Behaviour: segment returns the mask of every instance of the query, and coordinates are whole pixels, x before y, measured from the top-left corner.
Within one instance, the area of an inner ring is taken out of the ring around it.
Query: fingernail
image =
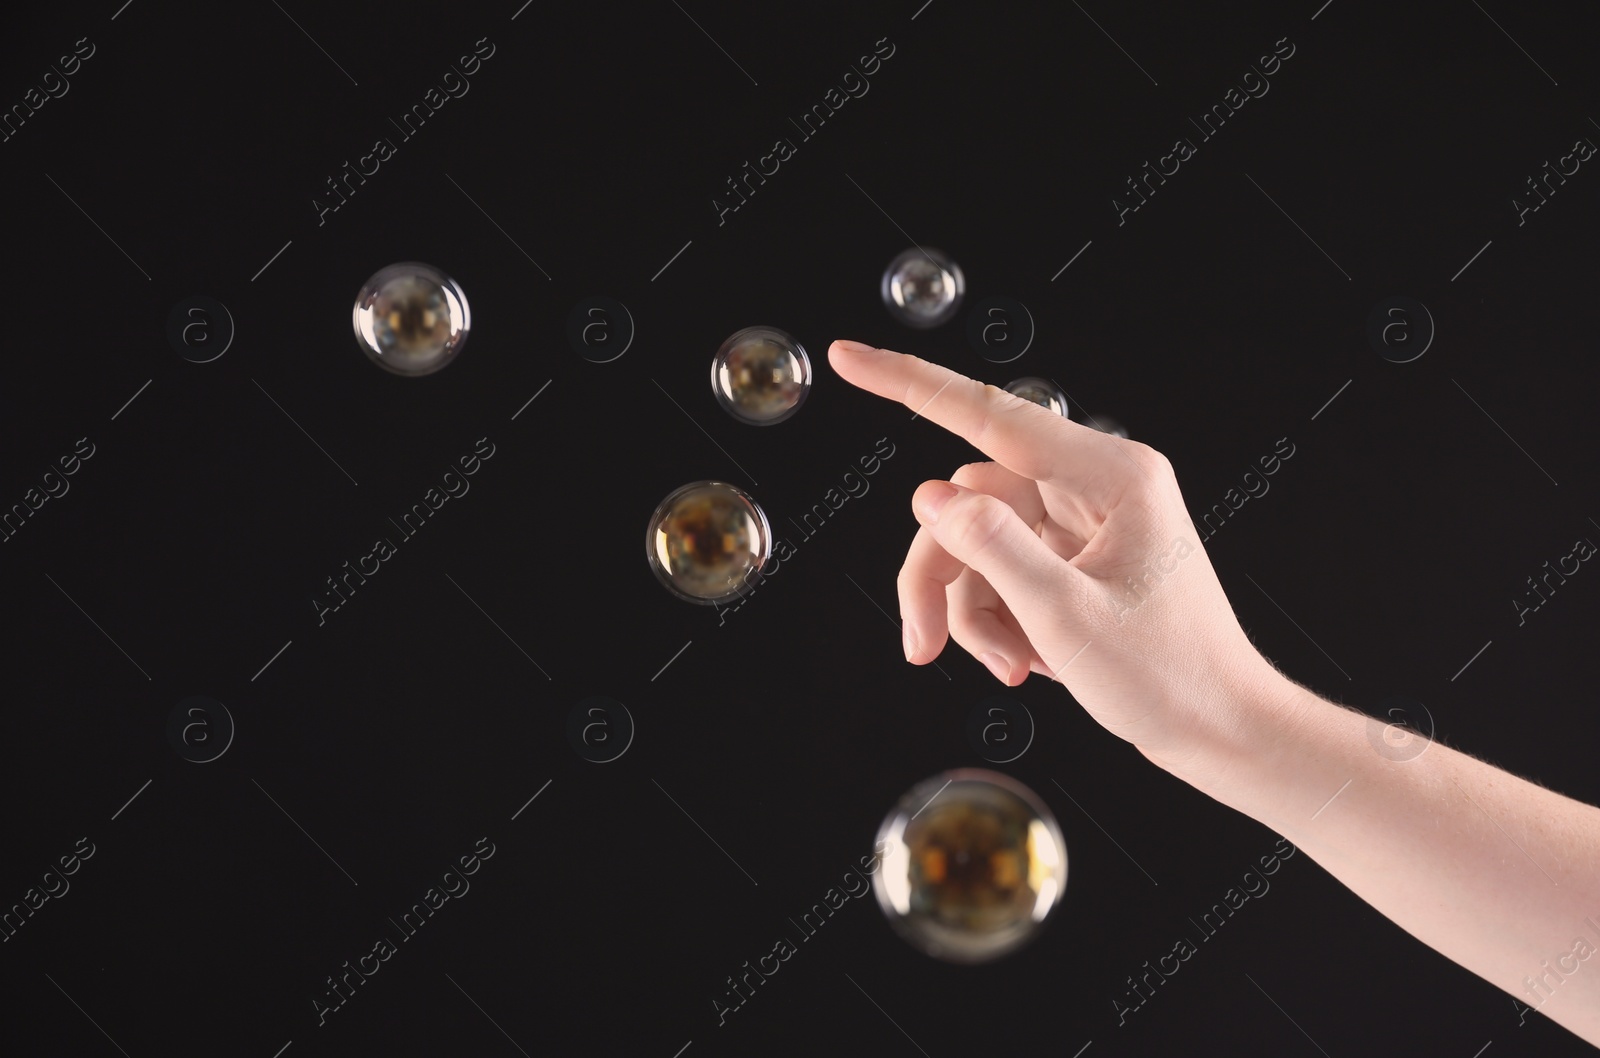
[[[907,620],[903,625],[903,643],[905,655],[908,661],[913,661],[919,645],[917,634],[914,625]]]
[[[921,497],[918,501],[918,512],[925,521],[931,524],[936,522],[942,506],[958,493],[956,487],[946,482],[930,482],[920,490]]]
[[[877,348],[862,343],[850,340],[836,340],[833,344],[846,351],[856,353],[861,353],[865,354],[877,352]]]
[[[1010,672],[1010,665],[1008,661],[996,652],[987,652],[979,655],[979,660],[990,670],[993,675],[1003,683],[1008,683]]]

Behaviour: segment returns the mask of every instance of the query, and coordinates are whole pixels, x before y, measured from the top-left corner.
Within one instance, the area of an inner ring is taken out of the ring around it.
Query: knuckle
[[[992,409],[986,407],[978,424],[971,435],[970,442],[973,446],[980,449],[984,449],[993,426],[994,416]]]
[[[1162,478],[1174,477],[1174,468],[1165,454],[1149,445],[1135,441],[1123,441],[1129,448],[1130,457],[1140,469]]]
[[[917,574],[913,567],[912,561],[908,558],[901,567],[897,575],[896,581],[897,591],[903,599],[908,595],[917,578]]]
[[[992,496],[979,494],[962,498],[963,502],[951,501],[947,518],[942,520],[962,551],[973,556],[980,554],[998,538],[1012,514],[1008,506]]]
[[[973,385],[978,386],[981,396],[982,416],[970,439],[976,447],[983,448],[981,442],[987,439],[995,424],[997,415],[1003,414],[1007,406],[1013,404],[1017,399],[1003,389],[992,384],[981,384],[973,380]]]

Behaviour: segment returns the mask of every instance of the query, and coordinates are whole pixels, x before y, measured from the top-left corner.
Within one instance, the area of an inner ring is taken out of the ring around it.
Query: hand
[[[1549,791],[1441,744],[1415,759],[1393,760],[1373,750],[1368,716],[1321,698],[1279,673],[1255,650],[1240,627],[1206,556],[1166,457],[1145,444],[1100,433],[1017,397],[909,355],[836,341],[828,353],[835,371],[860,388],[897,401],[970,441],[995,462],[967,464],[946,482],[924,481],[911,498],[919,528],[898,580],[910,660],[931,661],[950,635],[973,656],[1000,658],[993,668],[1008,686],[1025,680],[1029,671],[1060,680],[1096,720],[1173,774],[1282,834],[1403,930],[1600,1046],[1600,975],[1569,972],[1561,959],[1582,959],[1574,937],[1600,900],[1600,810]]]
[[[1219,738],[1235,744],[1246,721],[1241,705],[1284,678],[1252,646],[1232,610],[1192,524],[1168,458],[1145,444],[1095,431],[1017,396],[910,355],[840,341],[829,347],[829,362],[847,382],[893,400],[964,438],[995,461],[963,465],[949,482],[924,481],[911,500],[919,528],[897,580],[907,659],[921,665],[939,656],[949,635],[1010,687],[1025,681],[1030,671],[1062,682],[1095,720],[1171,771]]]

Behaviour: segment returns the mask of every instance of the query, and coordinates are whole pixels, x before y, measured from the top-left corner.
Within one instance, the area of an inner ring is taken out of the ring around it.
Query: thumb
[[[1001,596],[1042,658],[1078,649],[1062,619],[1085,613],[1091,604],[1093,581],[1046,545],[1009,504],[993,496],[940,480],[922,483],[912,497],[914,515],[949,555],[981,575]]]

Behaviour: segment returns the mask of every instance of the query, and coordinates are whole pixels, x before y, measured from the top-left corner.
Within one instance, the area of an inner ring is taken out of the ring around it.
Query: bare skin
[[[897,581],[908,661],[926,665],[953,639],[1011,687],[1035,673],[1062,683],[1095,720],[1164,770],[1282,834],[1360,897],[1413,936],[1589,1042],[1600,1047],[1600,958],[1585,966],[1600,947],[1600,809],[1555,793],[1438,743],[1386,754],[1373,719],[1319,697],[1282,674],[1249,643],[1208,559],[1167,458],[1146,444],[1101,433],[1003,391],[913,356],[840,340],[829,348],[830,365],[849,383],[894,401],[964,438],[994,461],[963,465],[946,481],[925,481],[911,498],[918,529]]]

